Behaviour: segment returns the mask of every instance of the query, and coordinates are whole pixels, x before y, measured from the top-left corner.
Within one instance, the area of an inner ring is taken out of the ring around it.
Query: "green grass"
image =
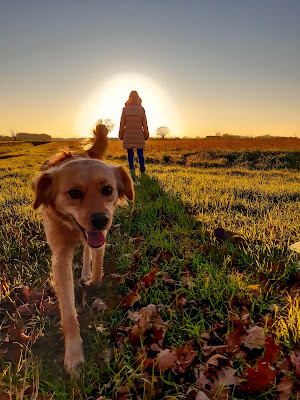
[[[263,321],[273,304],[286,306],[285,291],[297,277],[297,257],[287,249],[289,244],[300,239],[299,218],[299,173],[288,170],[253,171],[245,168],[217,169],[188,168],[176,165],[166,166],[148,166],[147,174],[135,180],[136,199],[134,203],[117,210],[108,240],[112,247],[106,251],[105,262],[106,275],[110,273],[110,265],[121,274],[134,271],[118,284],[111,283],[114,278],[107,278],[105,285],[99,288],[96,295],[113,305],[105,313],[92,311],[90,307],[93,299],[88,297],[86,306],[82,303],[83,294],[79,284],[79,271],[75,268],[76,296],[86,361],[77,381],[63,371],[63,339],[60,331],[59,316],[49,317],[42,314],[23,320],[14,313],[15,305],[12,294],[15,287],[26,285],[32,288],[52,287],[50,275],[51,256],[43,231],[41,216],[33,212],[31,206],[32,196],[30,185],[33,176],[43,162],[53,151],[53,144],[33,148],[28,145],[15,151],[16,157],[0,160],[1,193],[0,198],[0,217],[2,224],[0,235],[0,255],[1,277],[5,277],[11,293],[2,295],[0,306],[1,344],[5,343],[5,326],[11,318],[20,325],[26,334],[34,336],[33,344],[11,354],[3,354],[0,370],[0,390],[9,390],[13,399],[32,399],[35,392],[48,399],[55,393],[55,399],[117,398],[119,389],[125,387],[129,390],[128,398],[150,399],[152,394],[158,392],[153,383],[159,386],[159,393],[155,398],[185,398],[188,387],[194,386],[195,376],[186,376],[184,385],[168,370],[161,376],[155,367],[147,368],[142,356],[144,339],[137,345],[132,345],[120,327],[131,328],[133,324],[128,315],[128,309],[134,311],[151,304],[155,304],[163,321],[169,321],[162,348],[178,347],[191,342],[201,358],[201,334],[211,329],[217,324],[224,324],[230,332],[232,313],[237,313],[240,307],[247,305],[252,321]],[[120,304],[114,299],[124,298],[144,276],[151,272],[157,263],[160,267],[151,287],[139,291],[140,298],[131,308]],[[231,240],[219,242],[212,232],[218,226],[244,237],[241,245]],[[295,337],[279,335],[278,340],[285,347],[295,348]],[[123,332],[125,339],[117,345],[115,338]],[[80,264],[81,252],[80,248],[74,262]],[[271,399],[273,395],[266,392],[260,399]],[[280,321],[284,321],[284,314],[276,313]],[[259,295],[253,289],[253,285],[259,287]],[[181,304],[183,298],[188,302]]]

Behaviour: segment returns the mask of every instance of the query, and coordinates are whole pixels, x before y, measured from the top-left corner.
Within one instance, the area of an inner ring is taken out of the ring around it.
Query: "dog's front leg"
[[[74,254],[74,246],[71,246],[53,250],[52,263],[53,279],[60,306],[62,325],[65,341],[65,355],[64,362],[66,370],[70,372],[75,372],[78,365],[85,360],[84,358],[78,320],[75,306],[74,287],[72,266],[72,262]]]
[[[92,262],[92,273],[90,281],[86,282],[86,285],[92,287],[97,287],[101,284],[103,275],[103,260],[105,249],[105,245],[101,246],[103,247],[97,248],[91,248],[90,251]]]
[[[90,248],[88,244],[86,244],[84,245],[83,258],[83,266],[81,276],[81,281],[85,283],[89,281],[91,278],[91,265]]]

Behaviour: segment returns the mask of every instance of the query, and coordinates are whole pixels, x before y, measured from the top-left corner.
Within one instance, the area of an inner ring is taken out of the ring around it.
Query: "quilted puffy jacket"
[[[120,124],[119,137],[123,142],[123,147],[126,149],[131,149],[135,148],[140,149],[145,149],[145,142],[149,137],[149,133],[148,129],[146,116],[144,108],[140,105],[135,104],[131,104],[124,107],[122,113]]]

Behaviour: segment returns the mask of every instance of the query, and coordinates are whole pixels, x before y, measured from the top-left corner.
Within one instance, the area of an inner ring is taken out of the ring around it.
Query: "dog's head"
[[[133,202],[134,196],[134,192],[132,180],[126,171],[122,166],[116,166],[96,159],[86,158],[75,158],[68,161],[49,168],[48,170],[39,172],[35,178],[32,185],[35,195],[33,206],[36,210],[40,205],[45,208],[50,207],[55,210],[57,214],[70,221],[82,231],[83,235],[91,247],[101,247],[105,242],[105,235],[111,224],[114,209],[117,204],[124,202],[125,198]]]

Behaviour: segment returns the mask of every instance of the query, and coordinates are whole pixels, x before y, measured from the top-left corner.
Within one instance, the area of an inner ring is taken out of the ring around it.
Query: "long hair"
[[[142,100],[139,96],[137,92],[138,91],[131,91],[131,92],[128,99],[125,103],[125,106],[130,105],[141,105],[142,101]]]

